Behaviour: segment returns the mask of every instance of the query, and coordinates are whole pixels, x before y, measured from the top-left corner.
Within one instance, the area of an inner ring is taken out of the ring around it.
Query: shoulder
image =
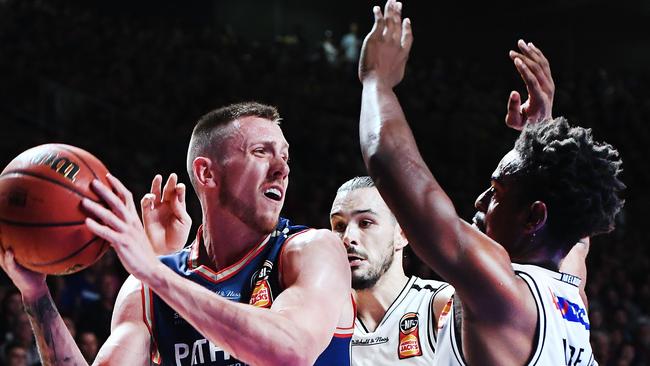
[[[323,246],[334,246],[343,248],[343,244],[337,236],[329,230],[323,229],[306,229],[293,234],[288,237],[285,250],[297,250],[312,249]]]
[[[315,275],[321,272],[326,272],[334,276],[332,277],[349,275],[349,266],[346,251],[343,244],[338,237],[329,230],[321,229],[309,229],[297,233],[289,237],[282,251],[280,259],[280,269],[281,275],[285,284],[289,284],[296,280],[299,275]]]

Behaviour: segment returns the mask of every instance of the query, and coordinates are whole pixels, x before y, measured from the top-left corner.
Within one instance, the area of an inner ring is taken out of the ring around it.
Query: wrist
[[[142,271],[139,273],[132,273],[137,278],[143,283],[147,285],[152,288],[156,288],[160,287],[164,280],[165,275],[168,269],[162,262],[157,260],[149,265],[144,265],[147,267],[146,271]]]
[[[392,90],[392,86],[382,77],[375,72],[369,72],[363,77],[362,82],[363,87],[365,88],[388,89]]]
[[[49,296],[49,289],[44,281],[42,284],[34,287],[27,290],[21,290],[22,299],[24,305],[28,307],[32,305],[42,298],[48,296]]]

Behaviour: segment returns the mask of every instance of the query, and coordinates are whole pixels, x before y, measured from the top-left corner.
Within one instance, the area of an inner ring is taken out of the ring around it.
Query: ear
[[[537,231],[542,228],[545,224],[547,219],[547,208],[544,202],[540,201],[536,201],[530,205],[529,215],[526,224],[526,230],[529,234]]]
[[[396,221],[395,225],[394,236],[394,247],[395,251],[399,251],[401,250],[408,245],[408,241],[403,231],[398,223]]]
[[[192,168],[195,179],[198,185],[208,188],[215,188],[218,184],[217,178],[215,172],[218,168],[217,164],[214,164],[211,159],[206,157],[200,156],[196,157],[192,163]]]

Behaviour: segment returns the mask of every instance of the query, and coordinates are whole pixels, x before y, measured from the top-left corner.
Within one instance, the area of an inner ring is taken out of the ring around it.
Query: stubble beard
[[[393,261],[394,256],[393,245],[393,241],[391,241],[388,253],[383,257],[384,259],[380,266],[369,269],[367,273],[359,276],[352,275],[352,288],[356,290],[363,290],[368,289],[374,287],[379,280],[387,271],[390,267]]]
[[[223,187],[220,192],[220,200],[225,207],[236,217],[250,228],[255,231],[261,234],[268,234],[272,232],[277,224],[279,217],[275,217],[274,219],[268,219],[258,213],[256,209],[252,205],[244,203],[241,199],[229,194],[227,187]]]

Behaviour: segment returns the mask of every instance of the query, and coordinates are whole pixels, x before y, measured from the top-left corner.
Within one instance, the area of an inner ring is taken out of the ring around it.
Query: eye
[[[338,221],[337,222],[333,222],[331,225],[334,232],[341,233],[345,231],[346,227],[345,223]]]
[[[366,228],[370,227],[373,223],[372,221],[368,220],[361,220],[359,223],[359,227],[362,228]]]

